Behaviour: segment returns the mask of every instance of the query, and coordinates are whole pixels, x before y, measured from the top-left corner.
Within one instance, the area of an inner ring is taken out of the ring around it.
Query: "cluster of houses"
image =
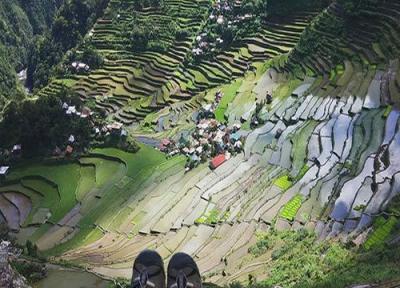
[[[88,107],[83,107],[79,112],[75,105],[70,105],[65,102],[62,104],[62,108],[66,115],[79,117],[84,118],[84,119],[89,118],[94,114]],[[67,144],[64,151],[57,146],[54,150],[52,155],[58,157],[63,156],[67,156],[71,155],[74,151],[74,146],[76,141],[75,137],[72,133],[68,138]]]
[[[177,142],[170,139],[164,139],[160,142],[159,150],[171,156],[178,154],[184,154],[187,158],[186,171],[190,170],[198,166],[200,163],[205,162],[210,158],[210,168],[214,169],[221,165],[233,155],[241,152],[243,148],[243,144],[244,138],[240,132],[241,124],[236,124],[229,128],[214,119],[201,119],[195,129],[191,134],[185,137],[183,133]]]
[[[213,9],[209,16],[208,20],[212,27],[215,23],[218,26],[226,25],[227,29],[232,28],[233,25],[237,25],[241,22],[252,18],[254,16],[250,14],[240,15],[235,15],[234,11],[235,7],[240,7],[241,3],[240,1],[217,0],[213,5]],[[209,51],[214,52],[216,47],[220,46],[225,42],[222,35],[212,37],[211,34],[210,28],[206,26],[206,30],[196,37],[196,46],[192,50],[193,55],[197,56],[208,53]]]
[[[81,111],[78,111],[75,105],[68,105],[65,101],[62,105],[62,107],[65,112],[65,114],[70,115],[74,115],[78,116],[82,118],[87,118],[93,115],[93,113],[89,108],[85,107],[82,108]]]
[[[160,144],[159,149],[163,152],[170,156],[178,154],[182,154],[187,157],[186,172],[196,167],[201,163],[210,160],[210,168],[214,169],[221,165],[233,155],[239,153],[243,150],[244,140],[244,135],[241,130],[241,124],[237,123],[229,127],[217,121],[214,113],[216,106],[222,97],[222,94],[219,90],[216,94],[216,102],[204,105],[198,114],[195,130],[185,136],[183,132],[177,142],[170,139],[163,139]]]
[[[112,122],[114,123],[106,124],[103,126],[95,126],[94,125],[93,130],[95,137],[106,137],[112,135],[119,136],[117,137],[123,138],[128,136],[128,132],[124,129],[123,128],[123,124],[118,122]],[[57,146],[53,152],[53,156],[60,157],[70,156],[74,151],[74,147],[76,143],[76,137],[72,134],[71,134],[68,139],[66,145],[66,147],[64,151],[58,147]]]
[[[67,115],[80,117],[91,121],[93,129],[93,133],[96,138],[106,137],[110,135],[114,136],[114,135],[118,136],[122,138],[127,137],[128,133],[123,127],[123,123],[115,122],[106,124],[102,123],[101,124],[97,123],[93,117],[94,113],[87,107],[82,107],[79,111],[75,105],[68,105],[65,101],[62,105],[63,109]],[[68,139],[65,150],[64,151],[57,146],[53,152],[53,155],[58,157],[63,156],[68,156],[73,153],[76,142],[75,136],[71,134]]]

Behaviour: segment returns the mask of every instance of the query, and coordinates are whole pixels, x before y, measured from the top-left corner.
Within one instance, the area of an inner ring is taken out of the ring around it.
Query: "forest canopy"
[[[22,145],[24,155],[29,156],[39,155],[57,147],[55,146],[63,147],[71,134],[76,138],[80,145],[85,146],[90,138],[90,126],[87,119],[66,114],[63,108],[63,103],[74,105],[78,108],[80,105],[80,100],[77,95],[67,88],[63,88],[59,93],[41,97],[35,101],[29,100],[21,102],[12,101],[7,107],[4,113],[4,118],[0,125],[0,148],[5,149],[10,149],[16,144]]]

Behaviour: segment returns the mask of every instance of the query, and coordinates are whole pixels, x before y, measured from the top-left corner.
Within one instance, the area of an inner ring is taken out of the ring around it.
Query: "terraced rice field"
[[[101,275],[130,278],[133,259],[145,248],[156,249],[167,262],[174,252],[183,251],[194,256],[206,281],[224,285],[236,281],[247,281],[249,273],[261,280],[267,276],[263,265],[269,261],[270,255],[252,256],[249,250],[257,241],[257,232],[307,229],[315,231],[320,239],[365,240],[364,248],[371,249],[387,242],[399,220],[396,214],[385,220],[379,217],[399,191],[400,151],[399,108],[395,100],[399,95],[398,59],[391,60],[389,66],[363,65],[356,61],[347,61],[333,70],[317,55],[305,60],[302,69],[315,71],[319,76],[285,81],[281,72],[288,72],[284,62],[317,11],[302,11],[283,19],[265,19],[261,32],[256,36],[243,39],[227,50],[194,65],[186,61],[194,44],[194,39],[163,39],[168,45],[167,51],[134,53],[121,49],[125,44],[120,29],[130,18],[131,1],[113,0],[107,12],[96,24],[90,37],[96,48],[106,59],[104,67],[67,81],[85,101],[94,103],[112,119],[124,123],[130,131],[148,137],[178,137],[192,130],[199,107],[214,100],[215,92],[220,90],[225,94],[216,110],[216,118],[230,125],[243,121],[241,132],[245,138],[244,151],[211,171],[206,162],[185,173],[184,168],[185,158],[180,156],[166,159],[165,155],[143,144],[136,155],[112,148],[97,149],[73,163],[36,163],[15,168],[0,189],[0,214],[16,234],[20,242],[30,239],[54,261],[63,260],[86,266]],[[189,18],[190,11],[208,7],[208,1],[164,0],[170,8],[165,16],[155,9],[138,12],[140,17],[151,17],[156,25],[162,25],[171,18],[178,19],[178,25],[200,32],[209,9],[204,9],[205,17]],[[39,93],[51,93],[60,88],[62,80],[57,80]],[[263,123],[250,130],[250,119],[257,112]],[[257,104],[264,102],[267,90],[273,94],[273,102],[258,109]],[[383,50],[382,45],[374,45],[376,53]],[[278,61],[281,69],[268,67]],[[392,1],[390,7],[398,5]]]
[[[124,27],[132,18],[133,2],[124,0],[111,1],[103,17],[97,21],[87,39],[105,58],[105,64],[99,69],[91,71],[89,75],[76,75],[69,79],[55,80],[47,87],[42,90],[39,95],[50,94],[60,89],[62,83],[66,83],[79,93],[82,99],[95,104],[96,108],[110,115],[115,120],[128,125],[137,123],[153,112],[160,110],[175,103],[183,102],[186,109],[192,108],[188,100],[208,89],[230,82],[243,75],[248,71],[254,69],[253,64],[258,63],[288,52],[293,48],[301,33],[319,11],[300,11],[296,14],[277,19],[267,19],[263,22],[261,31],[253,37],[242,39],[236,43],[229,49],[199,63],[183,64],[191,55],[195,37],[187,37],[183,39],[163,39],[168,48],[166,52],[143,52],[133,53],[126,50],[129,40],[124,34]],[[190,1],[186,0],[165,0],[166,11],[160,11],[156,8],[151,8],[135,12],[139,20],[142,18],[151,19],[156,27],[163,27],[173,20],[179,28],[190,30],[195,35],[199,34],[209,15],[210,2],[203,0]]]
[[[225,109],[228,124],[233,124],[243,117],[243,107],[262,96],[262,92],[270,88],[275,98],[265,113],[266,122],[255,129],[247,129],[244,153],[230,159],[215,170],[210,170],[205,163],[185,174],[183,167],[185,161],[182,156],[166,160],[163,154],[143,145],[137,154],[131,154],[115,149],[97,149],[75,163],[39,164],[19,167],[11,173],[5,186],[0,188],[0,209],[4,218],[17,233],[20,240],[33,239],[44,252],[55,260],[61,259],[84,265],[98,273],[113,277],[130,277],[132,262],[139,252],[146,248],[156,249],[167,261],[175,251],[185,251],[195,257],[206,280],[219,284],[248,280],[248,274],[257,275],[259,280],[266,276],[263,265],[268,259],[268,255],[253,256],[248,251],[257,241],[257,231],[267,231],[272,227],[278,231],[303,228],[314,230],[321,239],[357,239],[360,235],[368,239],[364,245],[369,250],[389,240],[399,216],[393,216],[386,221],[375,220],[399,192],[399,111],[395,105],[389,110],[379,101],[377,105],[368,97],[369,89],[364,89],[365,97],[351,96],[317,96],[314,84],[319,79],[309,78],[295,82],[283,93],[272,70],[259,66],[255,72],[249,72],[237,82],[222,87],[231,100]],[[177,125],[170,133],[179,133],[179,129],[185,129],[187,114],[178,114]],[[174,110],[164,110],[163,117],[169,117]],[[230,89],[237,91],[234,96],[229,95]]]
[[[257,231],[267,231],[272,227],[279,231],[304,228],[314,230],[321,239],[355,239],[362,234],[368,239],[364,247],[372,247],[389,240],[393,225],[399,221],[395,215],[383,224],[376,220],[369,237],[367,234],[374,220],[398,193],[399,160],[396,156],[399,148],[399,112],[397,108],[371,107],[367,98],[342,96],[322,98],[311,93],[316,79],[308,78],[274,99],[268,108],[267,121],[256,129],[248,131],[243,154],[239,154],[212,171],[204,164],[186,173],[182,170],[183,159],[175,158],[167,161],[159,154],[144,146],[142,152],[135,156],[113,149],[94,150],[93,156],[80,160],[86,164],[93,163],[98,174],[99,155],[124,163],[122,171],[111,186],[105,185],[95,189],[103,197],[95,208],[88,206],[83,198],[80,208],[81,218],[77,225],[80,230],[73,239],[46,251],[53,255],[61,254],[62,259],[86,265],[98,273],[114,277],[130,277],[132,260],[144,248],[156,249],[167,261],[175,251],[185,251],[195,257],[206,280],[219,284],[245,280],[250,273],[261,279],[266,276],[262,268],[269,255],[254,256],[247,253],[257,240]],[[230,116],[227,123],[234,123],[242,115],[232,103],[255,99],[262,87],[278,91],[279,83],[271,86],[271,70],[259,69],[257,73],[250,73],[239,81],[231,84],[238,91],[225,111]],[[95,222],[96,230],[86,228]],[[95,172],[91,170],[84,172],[91,176]],[[255,97],[244,100],[250,93]],[[226,92],[232,87],[225,86]]]

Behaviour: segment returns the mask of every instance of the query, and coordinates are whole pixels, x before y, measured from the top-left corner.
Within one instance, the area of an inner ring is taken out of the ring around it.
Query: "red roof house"
[[[166,138],[162,140],[159,147],[161,151],[165,151],[171,143],[172,142],[168,139]]]
[[[210,167],[211,169],[215,169],[221,165],[226,161],[226,158],[224,154],[219,154],[221,155],[218,155],[213,158],[210,163]]]

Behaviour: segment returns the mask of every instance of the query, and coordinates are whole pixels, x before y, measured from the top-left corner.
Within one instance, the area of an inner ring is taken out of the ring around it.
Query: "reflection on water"
[[[48,273],[48,277],[34,284],[32,288],[55,288],[53,287],[62,288],[105,288],[109,287],[110,282],[102,279],[90,273],[86,272],[75,271],[55,270],[50,270]]]

